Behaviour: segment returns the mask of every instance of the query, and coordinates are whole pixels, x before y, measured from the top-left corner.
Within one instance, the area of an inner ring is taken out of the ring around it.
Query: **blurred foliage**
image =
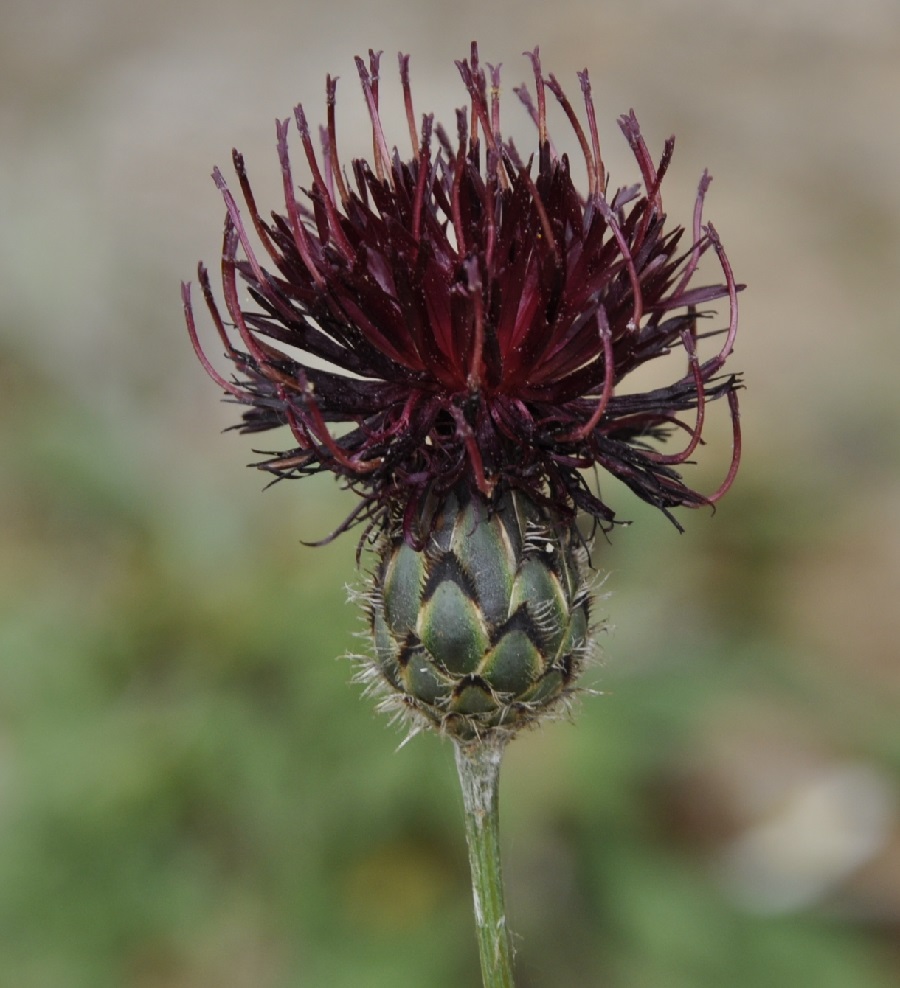
[[[448,744],[423,736],[404,747],[348,682],[353,667],[337,658],[353,648],[359,623],[343,586],[354,578],[353,537],[322,549],[303,547],[297,538],[327,532],[349,503],[319,481],[247,495],[192,465],[172,463],[169,477],[129,451],[127,427],[43,380],[36,369],[5,362],[7,411],[27,392],[43,397],[25,421],[4,415],[2,509],[9,536],[0,571],[0,968],[3,984],[24,988],[160,988],[476,984],[478,977],[458,798]],[[691,515],[686,538],[637,505],[637,524],[596,547],[595,559],[613,594],[598,605],[619,627],[603,639],[608,661],[587,677],[605,695],[584,698],[574,724],[553,724],[519,739],[509,750],[503,796],[511,911],[522,988],[594,984],[635,988],[823,986],[873,988],[891,983],[890,929],[841,913],[832,897],[784,916],[753,914],[729,897],[714,869],[716,851],[741,822],[703,759],[727,726],[751,745],[800,722],[822,756],[862,758],[898,774],[897,725],[874,685],[855,683],[849,709],[846,677],[815,675],[787,655],[774,601],[785,562],[818,537],[793,498],[751,479],[714,518]]]
[[[614,115],[635,105],[654,150],[674,130],[679,142],[670,177],[672,219],[686,220],[702,168],[716,174],[708,208],[746,292],[735,365],[746,369],[745,460],[737,485],[714,513],[683,514],[684,536],[621,490],[608,494],[632,525],[597,543],[594,556],[610,630],[575,717],[520,737],[508,751],[501,794],[510,923],[517,936],[519,988],[883,988],[900,983],[900,522],[897,271],[900,267],[900,150],[895,129],[900,13],[894,0],[823,4],[710,0],[583,3],[349,3],[337,19],[333,2],[47,0],[6,6],[0,47],[0,988],[457,988],[479,984],[461,812],[449,745],[389,727],[350,681],[359,620],[344,591],[356,579],[353,535],[316,550],[299,542],[326,534],[353,504],[325,479],[262,490],[248,439],[216,432],[234,419],[193,359],[179,319],[178,281],[221,244],[221,202],[207,175],[235,143],[246,153],[264,212],[281,197],[271,120],[302,98],[320,121],[325,72],[341,73],[339,131],[349,155],[370,145],[350,57],[371,47],[412,52],[417,111],[438,109],[446,123],[460,99],[451,65],[477,36],[485,58],[503,62],[508,86],[530,75],[516,53],[535,44],[561,81],[590,66],[611,172],[629,182]],[[701,457],[710,490],[730,437],[723,430]],[[390,134],[406,135],[400,102]],[[385,71],[385,108],[398,90]]]

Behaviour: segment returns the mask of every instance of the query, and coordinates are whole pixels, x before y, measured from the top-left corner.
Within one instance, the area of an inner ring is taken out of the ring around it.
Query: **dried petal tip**
[[[343,527],[362,521],[393,538],[398,522],[407,545],[425,544],[432,524],[427,507],[458,491],[496,506],[515,493],[568,525],[581,510],[608,528],[615,512],[584,479],[584,470],[601,467],[661,511],[713,504],[731,487],[741,455],[736,374],[724,373],[737,335],[737,284],[718,235],[702,218],[710,177],[701,177],[689,229],[666,224],[661,187],[674,150],[670,139],[655,162],[632,111],[619,122],[635,160],[638,183],[610,192],[587,71],[579,74],[583,113],[578,112],[554,75],[545,76],[537,49],[529,53],[535,90],[516,89],[537,127],[536,170],[501,134],[499,67],[484,69],[474,44],[470,58],[457,63],[470,108],[459,116],[456,143],[427,115],[417,127],[407,56],[399,56],[400,86],[412,150],[409,159],[390,146],[379,111],[385,95],[376,52],[356,64],[372,128],[372,163],[359,159],[342,169],[337,147],[336,80],[328,78],[321,154],[316,152],[302,107],[293,114],[310,184],[299,192],[288,144],[289,120],[276,125],[285,207],[266,221],[257,208],[240,154],[233,159],[244,205],[240,207],[219,171],[214,174],[227,206],[222,261],[223,315],[201,268],[202,292],[234,377],[218,372],[200,345],[188,288],[183,293],[188,332],[204,367],[219,387],[245,407],[240,431],[256,432],[287,426],[292,445],[257,464],[280,480],[329,470],[363,499]],[[733,457],[721,487],[709,495],[695,490],[681,476],[701,445],[710,405],[724,397],[733,423]],[[558,153],[550,135],[548,94],[558,103],[585,159],[587,189],[576,189],[567,157]],[[669,385],[622,393],[621,384],[633,370],[681,350]],[[714,303],[728,299],[728,324],[701,334],[699,324]],[[722,273],[713,283],[697,284],[701,261],[708,253]],[[239,303],[239,279],[253,301],[246,309]],[[671,436],[681,437],[675,451],[663,449]],[[704,352],[718,332],[719,349]]]

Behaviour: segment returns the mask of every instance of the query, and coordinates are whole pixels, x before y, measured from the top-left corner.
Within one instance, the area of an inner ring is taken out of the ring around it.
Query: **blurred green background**
[[[402,120],[392,70],[395,50],[411,51],[416,105],[448,119],[464,99],[452,64],[477,36],[485,59],[504,62],[508,123],[520,117],[511,86],[530,76],[520,52],[540,42],[546,69],[566,81],[589,65],[613,182],[633,181],[614,117],[634,105],[655,154],[671,131],[679,136],[667,197],[672,219],[686,222],[703,166],[716,176],[707,205],[746,292],[735,364],[746,369],[744,470],[716,514],[687,514],[684,536],[621,490],[603,488],[632,525],[596,549],[612,629],[575,722],[553,724],[517,741],[508,753],[503,792],[506,868],[521,987],[696,988],[880,988],[900,981],[900,502],[898,276],[900,269],[900,10],[894,0],[683,0],[383,2],[4,0],[0,61],[0,986],[14,988],[265,988],[424,985],[451,988],[478,984],[461,816],[449,744],[421,736],[406,747],[349,682],[359,622],[344,587],[356,580],[353,535],[321,550],[300,545],[327,532],[352,504],[325,479],[262,490],[248,439],[220,433],[234,418],[192,356],[182,325],[177,283],[219,252],[223,206],[207,175],[240,146],[265,209],[280,202],[273,122],[302,98],[312,119],[322,119],[325,72],[342,75],[338,111],[345,160],[368,144],[352,55],[385,48],[385,100]],[[727,425],[719,421],[697,476],[712,490],[727,460]]]

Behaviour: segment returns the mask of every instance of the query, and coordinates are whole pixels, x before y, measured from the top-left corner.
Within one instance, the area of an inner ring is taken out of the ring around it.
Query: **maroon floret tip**
[[[702,218],[711,179],[705,171],[699,183],[689,230],[667,223],[661,189],[675,146],[670,137],[656,164],[632,110],[618,122],[634,157],[640,181],[610,194],[588,72],[578,73],[585,125],[554,74],[544,75],[538,48],[529,53],[535,88],[514,90],[537,128],[537,160],[523,160],[501,131],[500,67],[481,63],[476,45],[457,65],[470,105],[457,113],[456,141],[428,114],[416,125],[408,55],[399,55],[399,75],[412,155],[390,148],[379,111],[381,52],[355,62],[372,130],[372,162],[357,158],[344,170],[338,152],[335,77],[326,78],[326,125],[320,128],[317,154],[303,107],[276,124],[276,145],[283,179],[284,211],[262,218],[240,153],[232,154],[242,206],[217,168],[212,174],[226,207],[220,278],[225,313],[219,309],[205,266],[198,266],[201,291],[232,374],[219,372],[200,343],[188,284],[181,290],[189,338],[205,370],[228,397],[245,407],[239,429],[249,434],[287,426],[294,444],[254,464],[280,480],[330,471],[362,498],[339,532],[359,522],[383,531],[400,524],[412,545],[423,545],[429,523],[423,509],[462,487],[489,500],[515,490],[570,521],[583,511],[606,529],[615,521],[614,511],[585,478],[585,470],[605,470],[676,522],[672,508],[712,506],[731,488],[740,462],[739,375],[723,371],[736,343],[739,289],[716,229]],[[734,432],[731,463],[718,490],[706,495],[688,486],[681,474],[701,446],[711,403],[725,397]],[[555,100],[572,130],[587,171],[587,190],[577,190],[568,161],[551,140],[547,109]],[[633,370],[680,349],[683,362],[670,384],[634,393],[620,387]],[[298,189],[288,145],[292,123],[299,136],[310,184]],[[698,328],[718,300],[728,300],[728,325],[701,334]],[[708,253],[719,265],[721,281],[696,285],[701,261]],[[674,452],[663,449],[672,436],[683,436]],[[721,340],[710,356],[708,339]]]

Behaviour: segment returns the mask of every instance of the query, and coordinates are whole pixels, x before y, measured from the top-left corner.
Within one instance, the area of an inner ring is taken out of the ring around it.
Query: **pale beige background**
[[[828,514],[832,545],[810,574],[817,596],[807,603],[805,580],[794,585],[802,620],[820,624],[822,642],[853,641],[862,627],[882,660],[894,658],[900,619],[891,591],[900,581],[900,514],[897,510],[900,227],[900,6],[890,0],[773,0],[752,5],[732,0],[478,3],[240,2],[233,0],[138,3],[89,0],[6,2],[0,46],[0,327],[8,352],[34,362],[54,381],[87,397],[99,414],[129,423],[131,454],[145,465],[147,497],[165,497],[185,478],[171,475],[173,454],[188,471],[212,469],[211,458],[234,464],[234,442],[212,436],[231,411],[216,405],[185,348],[176,286],[201,257],[214,260],[219,243],[222,206],[208,176],[213,162],[227,170],[233,144],[245,151],[260,201],[275,208],[280,181],[273,149],[273,121],[303,99],[312,120],[322,119],[324,74],[339,74],[339,124],[345,159],[368,142],[352,57],[370,47],[385,49],[386,94],[394,84],[394,52],[411,51],[417,110],[434,109],[446,120],[464,99],[452,62],[478,37],[485,60],[503,62],[507,97],[503,119],[528,134],[510,89],[529,74],[520,51],[540,43],[546,67],[575,89],[574,72],[590,67],[612,174],[631,181],[614,117],[634,106],[653,149],[672,131],[679,138],[666,200],[675,219],[686,221],[697,176],[707,166],[715,177],[708,205],[739,278],[751,287],[742,299],[742,328],[735,357],[752,385],[743,402],[747,458],[742,482],[798,484],[797,497],[828,496],[808,512]],[[251,498],[259,483],[249,472],[230,481]]]
[[[104,2],[97,0],[5,3],[0,41],[0,189],[3,334],[73,386],[84,388],[104,410],[129,415],[136,391],[168,419],[168,440],[189,445],[194,437],[181,428],[185,402],[197,418],[216,416],[206,395],[195,399],[196,368],[184,359],[176,282],[217,251],[221,208],[207,175],[213,162],[227,167],[232,144],[245,150],[262,199],[278,205],[272,122],[302,99],[314,120],[321,114],[324,73],[340,74],[339,123],[347,157],[362,110],[351,56],[372,47],[385,49],[385,74],[392,85],[395,51],[411,51],[417,109],[434,108],[446,119],[463,98],[452,62],[478,37],[485,59],[503,62],[507,92],[529,72],[520,51],[540,42],[546,66],[573,87],[575,70],[590,67],[613,175],[626,161],[614,122],[618,114],[634,106],[654,148],[672,131],[679,139],[667,197],[674,217],[686,220],[696,177],[705,165],[715,178],[709,206],[740,278],[752,286],[743,300],[739,357],[753,386],[745,401],[749,462],[776,456],[835,471],[896,459],[887,423],[896,410],[898,219],[900,215],[900,133],[896,111],[900,82],[900,8],[890,0],[787,0],[749,5],[732,0],[611,0],[607,2],[373,3]],[[519,107],[509,98],[504,120],[516,120]]]
[[[900,5],[894,0],[638,0],[315,2],[2,0],[0,18],[0,406],[12,444],[18,415],[40,423],[43,393],[68,396],[118,437],[115,455],[84,468],[116,473],[123,495],[170,514],[173,546],[230,557],[228,546],[250,541],[280,513],[286,544],[321,534],[327,484],[312,484],[303,498],[287,484],[259,499],[260,477],[239,466],[250,458],[246,441],[218,434],[233,418],[193,359],[183,329],[178,288],[201,257],[215,263],[224,210],[208,175],[214,163],[229,168],[232,145],[245,153],[260,203],[278,208],[279,186],[273,122],[302,100],[312,121],[322,120],[324,74],[339,74],[338,114],[344,161],[369,143],[352,55],[384,48],[385,106],[396,93],[395,52],[410,51],[416,108],[448,120],[465,99],[453,64],[477,37],[484,60],[504,63],[505,121],[527,136],[511,87],[530,76],[522,51],[540,43],[545,66],[577,94],[576,70],[590,67],[606,154],[615,179],[633,180],[614,118],[634,106],[653,151],[674,131],[678,145],[665,190],[673,219],[688,221],[698,175],[707,166],[715,177],[707,205],[745,292],[734,365],[745,370],[745,463],[734,493],[722,505],[713,528],[693,517],[689,536],[675,544],[666,526],[650,527],[672,569],[658,575],[665,598],[647,608],[648,586],[628,586],[627,542],[617,543],[615,624],[609,662],[639,666],[642,648],[667,631],[666,614],[691,622],[678,592],[683,585],[724,593],[715,558],[735,541],[750,567],[763,558],[780,560],[758,605],[772,634],[803,669],[820,668],[849,683],[848,708],[863,722],[854,687],[900,703],[900,386]],[[0,590],[14,591],[40,565],[56,589],[115,564],[86,550],[57,567],[50,545],[35,563],[36,532],[20,538],[15,475],[0,481],[6,561],[0,560]],[[557,746],[528,738],[511,758],[513,779],[528,757],[552,758]],[[775,503],[785,512],[754,542],[754,510]],[[725,775],[745,770],[752,780],[757,750],[737,746]],[[878,867],[900,869],[900,837]],[[399,116],[386,112],[398,144],[407,137]],[[65,437],[64,423],[47,422],[40,435]],[[731,723],[725,713],[710,738],[727,739]],[[716,484],[715,453],[701,476]],[[887,895],[885,908],[897,923],[900,905]],[[784,750],[775,743],[769,765],[778,765]],[[706,555],[691,555],[699,537]]]

